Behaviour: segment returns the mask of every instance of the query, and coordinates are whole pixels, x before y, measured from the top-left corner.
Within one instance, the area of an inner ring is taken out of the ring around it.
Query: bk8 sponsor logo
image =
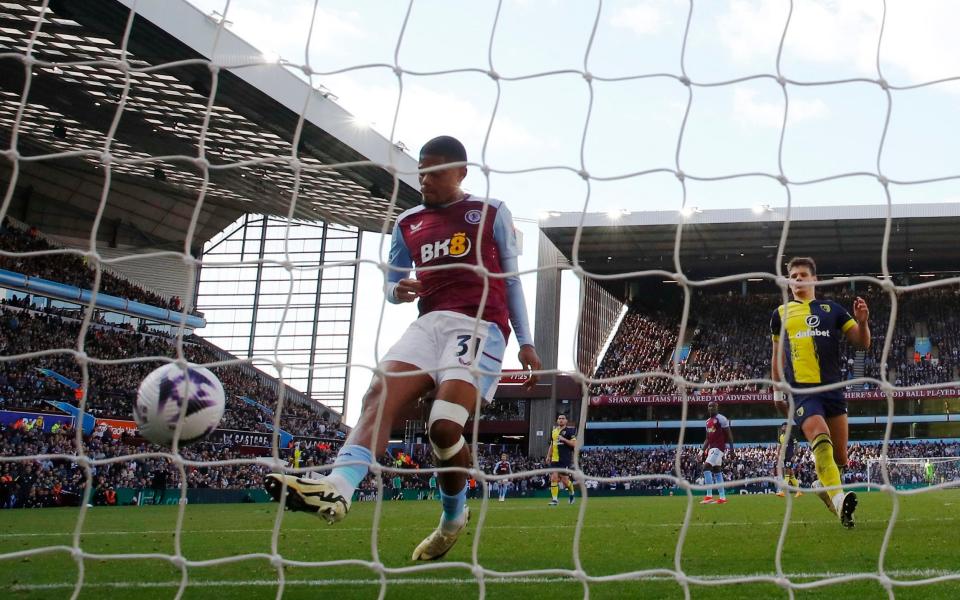
[[[457,232],[451,238],[422,245],[420,249],[420,264],[424,264],[433,260],[449,256],[455,258],[459,258],[468,255],[471,249],[472,245],[470,240],[464,232]]]

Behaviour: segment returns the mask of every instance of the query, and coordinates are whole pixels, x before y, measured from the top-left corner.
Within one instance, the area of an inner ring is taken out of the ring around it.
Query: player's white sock
[[[712,497],[712,485],[714,481],[713,478],[713,473],[709,470],[705,470],[703,475],[705,484],[709,486],[706,491],[706,496]]]
[[[342,447],[334,463],[334,467],[331,472],[326,478],[337,490],[341,495],[349,501],[352,497],[356,488],[369,471],[368,465],[374,461],[369,449],[363,446],[347,444]],[[360,464],[342,464],[346,462],[352,462]]]
[[[325,477],[326,481],[334,486],[338,492],[345,498],[349,498],[352,497],[355,487],[343,477],[336,473],[331,473]]]
[[[725,499],[725,489],[722,485],[724,481],[723,473],[715,473],[715,480],[718,486],[719,496],[721,499]]]
[[[452,534],[457,532],[462,527],[466,517],[464,509],[466,505],[466,496],[469,485],[465,485],[463,489],[458,493],[454,495],[447,495],[441,487],[440,491],[441,501],[443,508],[443,515],[441,521],[440,528],[444,534]]]

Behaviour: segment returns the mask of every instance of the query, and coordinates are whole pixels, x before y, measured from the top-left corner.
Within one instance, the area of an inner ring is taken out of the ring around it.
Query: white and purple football
[[[179,439],[181,444],[188,444],[202,439],[217,428],[223,416],[225,408],[225,394],[222,384],[214,374],[206,368],[195,366],[185,368],[173,363],[168,363],[151,372],[140,384],[132,415],[142,436],[155,443],[170,446],[173,440],[182,407],[186,401],[186,409]]]

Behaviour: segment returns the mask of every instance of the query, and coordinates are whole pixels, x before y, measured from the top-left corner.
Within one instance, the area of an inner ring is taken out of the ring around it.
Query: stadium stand
[[[699,292],[694,299],[687,337],[689,351],[680,371],[691,381],[706,382],[767,377],[769,370],[768,313],[780,300],[776,294],[753,294],[747,297]],[[960,296],[956,291],[936,289],[902,297],[888,364],[891,379],[901,386],[956,380],[960,346]],[[662,310],[635,305],[627,311],[594,376],[608,378],[655,370],[670,371],[680,320]],[[77,392],[39,369],[79,383],[83,379],[77,363],[70,355],[50,354],[30,359],[0,362],[0,409],[49,412],[48,399],[77,404]],[[0,508],[76,505],[84,492],[84,473],[73,461],[40,460],[33,463],[13,462],[0,465]],[[25,297],[0,301],[0,355],[10,355],[61,348],[63,339],[78,339],[80,326],[77,310],[30,304]],[[269,433],[277,401],[275,387],[263,380],[267,376],[236,368],[214,368],[229,397],[221,429]],[[154,356],[174,356],[174,340],[166,331],[110,323],[98,313],[88,332],[84,350],[92,357],[106,360]],[[129,419],[136,388],[156,362],[140,362],[117,365],[90,364],[86,408],[97,418]],[[671,445],[657,448],[593,448],[582,451],[581,464],[588,478],[673,473],[675,450]],[[154,459],[113,463],[95,471],[92,499],[96,504],[112,504],[118,488],[147,489],[162,481],[168,488],[180,485],[179,473],[168,461]],[[338,425],[310,407],[288,402],[282,412],[281,427],[295,436],[311,436],[311,442],[302,441],[301,467],[327,465],[340,444]],[[49,431],[21,424],[0,426],[0,455],[75,454],[75,432],[68,425]],[[30,260],[0,256],[0,268],[82,287],[91,286],[94,272],[79,256],[57,255]],[[844,348],[844,376],[854,378],[859,358],[864,376],[878,377],[890,305],[883,293],[867,292],[875,327],[873,348],[861,357]],[[256,488],[265,471],[261,465],[244,465],[187,469],[189,488],[240,489]],[[769,477],[776,465],[775,445],[743,445],[726,468],[730,478]],[[93,458],[111,458],[155,449],[134,435],[108,435],[107,428],[100,427],[82,439]],[[395,452],[381,457],[382,464],[409,470],[404,485],[424,489],[433,467],[431,454],[422,446],[409,455]],[[165,298],[113,274],[103,273],[101,291],[161,307],[179,308],[179,298]],[[660,378],[593,385],[591,394],[670,394],[676,391],[669,378]],[[11,252],[54,249],[38,231],[3,224],[0,248]],[[960,456],[960,442],[893,443],[889,457]],[[866,482],[868,462],[880,456],[879,444],[852,444],[846,482]],[[208,441],[182,450],[188,460],[224,460],[241,456],[234,444]],[[194,335],[183,340],[187,359],[202,364],[224,359],[224,353]],[[526,401],[490,405],[482,411],[483,420],[509,421],[526,419]],[[681,454],[682,475],[693,482],[700,473],[699,450],[686,446]],[[591,414],[591,421],[634,417],[635,407],[607,407]],[[526,494],[548,485],[544,475],[515,479],[514,493]],[[512,448],[509,455],[516,471],[544,468],[545,464]],[[671,487],[667,480],[632,482],[632,490],[656,494]],[[799,477],[806,485],[814,479],[806,448],[799,449]],[[488,473],[504,448],[488,447],[479,456],[480,467]],[[893,484],[917,484],[916,470],[891,469]],[[377,487],[372,475],[360,486],[360,497],[373,495]],[[854,294],[840,289],[831,296],[848,305]],[[956,462],[941,472],[946,478],[960,478]],[[748,485],[749,492],[773,491],[771,483]],[[930,341],[924,353],[917,352],[919,339]],[[737,391],[757,390],[757,386],[738,386]],[[733,391],[728,387],[711,390],[717,392]]]
[[[666,493],[675,488],[667,477],[674,475],[675,445],[653,448],[587,448],[580,453],[580,464],[586,477],[588,487],[656,494]],[[735,457],[724,465],[725,476],[730,480],[774,476],[778,457],[776,444],[738,446],[735,450]],[[945,481],[960,480],[960,441],[899,442],[891,444],[888,455],[890,459],[921,459],[929,457],[957,457],[957,460],[939,468],[937,476]],[[411,470],[404,474],[405,488],[424,489],[434,464],[428,448],[417,448],[407,464],[385,456],[380,463]],[[868,479],[868,462],[880,458],[881,445],[877,443],[854,443],[849,448],[850,461],[844,476],[845,483],[865,483]],[[694,482],[702,475],[701,447],[685,446],[681,454],[681,471],[684,479]],[[802,485],[809,486],[816,478],[808,448],[804,445],[797,448],[795,472]],[[923,484],[921,470],[893,465],[890,469],[890,484],[900,486]],[[515,495],[526,495],[547,486],[549,481],[543,474],[511,479],[511,485]],[[515,472],[548,468],[543,460],[532,459],[510,450],[507,454]],[[489,474],[504,448],[481,446],[478,458],[481,470]],[[660,479],[601,485],[595,478],[624,477],[639,475],[665,475]],[[742,486],[743,491],[750,493],[773,493],[777,488],[768,481]],[[376,479],[370,474],[361,486],[361,495],[376,490]],[[872,483],[881,483],[879,471],[875,469],[869,474]]]
[[[92,289],[96,271],[82,257],[72,254],[51,254],[32,257],[16,257],[0,256],[0,269],[4,269],[25,275],[71,285],[84,289]],[[130,281],[106,271],[102,273],[99,289],[100,292],[159,307],[175,310],[182,310],[182,300],[178,297],[165,297]],[[9,252],[31,252],[63,249],[53,244],[36,228],[27,226],[20,227],[15,225],[7,218],[0,225],[0,249]]]
[[[40,460],[32,463],[14,462],[0,464],[0,508],[27,508],[78,504],[84,492],[84,472],[72,461]],[[668,479],[601,485],[591,478],[660,474],[667,476],[674,474],[675,446],[651,448],[590,448],[582,451],[580,461],[590,487],[646,493],[665,493],[673,487]],[[112,463],[94,470],[94,491],[91,495],[94,504],[109,504],[109,491],[121,488],[150,489],[160,473],[167,489],[180,485],[178,472],[169,461],[149,459]],[[0,425],[0,455],[45,454],[75,454],[75,431],[67,426],[51,432],[27,425]],[[266,471],[264,466],[245,464],[187,469],[188,488],[241,490],[255,487]],[[937,475],[945,481],[960,480],[960,441],[893,442],[889,449],[889,458],[957,457],[956,461],[940,467]],[[770,477],[776,470],[777,446],[769,445],[738,445],[735,458],[724,465],[725,474],[731,478]],[[404,487],[424,490],[434,465],[428,446],[420,445],[409,456],[396,449],[380,458],[381,464],[404,469]],[[100,459],[152,451],[156,448],[128,435],[113,437],[100,430],[83,438],[89,456]],[[853,443],[849,449],[850,462],[844,476],[845,483],[862,483],[868,481],[868,462],[880,458],[881,445],[874,443]],[[546,468],[544,461],[523,456],[518,450],[494,446],[482,446],[478,457],[481,470],[488,473],[505,449],[516,472]],[[205,442],[181,450],[185,459],[210,461],[235,459],[241,455],[230,444]],[[300,467],[327,465],[340,444],[333,441],[304,445]],[[701,473],[700,447],[684,446],[680,457],[683,478],[695,482]],[[549,483],[543,474],[511,479],[513,494],[526,495],[544,487]],[[808,448],[800,446],[796,455],[796,473],[803,485],[809,485],[815,478]],[[923,483],[918,470],[894,465],[890,471],[892,485],[913,485]],[[359,497],[369,499],[377,490],[376,480],[371,473],[359,488]],[[770,482],[745,485],[744,491],[759,493],[776,491]],[[880,483],[879,471],[873,470],[870,481]]]
[[[769,314],[782,300],[777,294],[752,294],[746,297],[718,294],[710,295],[698,294],[691,309],[691,319],[685,339],[692,350],[681,366],[681,373],[689,380],[701,383],[770,377]],[[887,366],[890,380],[899,386],[946,382],[957,379],[960,354],[960,290],[934,289],[914,292],[899,299],[899,310]],[[676,346],[679,321],[659,310],[634,305],[624,317],[595,373],[595,378],[609,378],[656,370],[672,372],[672,355]],[[881,358],[890,314],[889,299],[881,292],[860,292],[870,302],[873,327],[873,345],[863,358],[862,374],[856,372],[857,355],[844,342],[842,347],[843,375],[848,379],[858,376],[880,378]],[[591,387],[591,395],[677,394],[671,380],[660,377],[641,380],[596,384]],[[845,305],[851,305],[854,294],[848,290],[833,290],[828,296]],[[712,388],[699,393],[758,390],[755,385]],[[915,351],[916,339],[925,337],[930,339],[930,351],[923,355]]]
[[[81,370],[70,355],[46,355],[38,358],[0,362],[0,409],[48,410],[47,400],[55,400],[77,404],[75,390],[43,374],[37,369],[47,369],[77,383],[82,381]],[[77,319],[6,304],[0,311],[0,352],[5,355],[33,352],[57,348],[64,336],[79,337],[80,323]],[[87,390],[87,410],[96,417],[129,419],[133,400],[140,381],[158,365],[154,360],[116,365],[90,364],[90,378]],[[235,368],[215,367],[214,371],[223,384],[228,397],[226,413],[221,428],[268,432],[272,419],[266,411],[239,398],[248,397],[273,411],[277,402],[276,392],[259,378],[252,378]],[[102,323],[96,323],[91,326],[85,341],[85,350],[90,356],[102,359],[117,359],[144,356],[175,356],[174,339],[150,332],[139,332]],[[317,435],[334,429],[329,419],[324,419],[317,411],[288,401],[283,410],[281,427],[295,435]],[[184,343],[184,353],[191,362],[203,364],[219,360],[203,346],[196,343]]]

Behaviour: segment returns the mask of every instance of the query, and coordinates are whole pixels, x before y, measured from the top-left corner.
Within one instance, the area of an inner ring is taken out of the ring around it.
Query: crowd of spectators
[[[636,373],[654,371],[670,371],[670,361],[676,346],[679,321],[659,311],[646,314],[638,309],[632,309],[624,317],[594,377],[598,378],[613,378]],[[591,390],[594,395],[652,394],[668,393],[672,388],[672,381],[662,376],[637,380],[628,380],[593,385]]]
[[[665,493],[675,486],[676,445],[648,448],[594,448],[581,450],[579,461],[588,488],[640,491],[650,493]],[[937,457],[957,459],[937,462],[935,483],[960,480],[960,442],[895,442],[888,447],[888,459],[918,459],[908,463],[894,461],[889,463],[890,482],[895,485],[924,484],[924,459]],[[726,481],[777,477],[778,445],[736,445],[733,458],[726,459],[723,468]],[[502,452],[506,452],[517,477],[510,479],[515,495],[524,495],[550,485],[546,474],[524,476],[522,472],[549,468],[545,461],[527,458],[517,451],[497,446],[481,446],[478,462],[481,471],[490,475]],[[843,476],[844,484],[883,483],[879,463],[882,447],[879,443],[853,443],[848,448],[849,462]],[[395,462],[388,456],[380,463],[405,469],[403,477],[405,488],[426,490],[434,463],[428,447],[414,449],[410,463]],[[681,449],[680,459],[682,479],[702,485],[703,456],[700,447],[686,446]],[[809,487],[816,478],[812,458],[806,445],[798,445],[795,457],[795,473],[803,487]],[[771,481],[761,481],[739,486],[750,493],[777,492],[778,486]],[[371,473],[359,487],[364,493],[376,491],[376,477]],[[615,482],[600,482],[599,478],[631,478],[641,476],[654,476],[649,478]]]
[[[714,384],[731,381],[768,378],[770,373],[770,313],[782,300],[776,294],[709,294],[699,291],[693,297],[684,341],[688,351],[680,366],[680,373],[690,382]],[[904,293],[897,297],[897,316],[887,362],[887,379],[896,385],[905,386],[956,381],[960,376],[960,290],[952,286]],[[627,376],[651,370],[673,374],[673,357],[679,331],[679,317],[667,313],[662,309],[638,305],[631,307],[623,319],[594,375],[596,379]],[[862,376],[881,379],[881,360],[891,312],[888,293],[880,291],[857,292],[827,288],[821,296],[830,297],[845,306],[851,306],[855,295],[865,296],[870,306],[873,342],[870,350],[858,356],[863,362]],[[660,376],[594,384],[591,388],[592,395],[637,395],[678,393],[670,377]],[[857,376],[857,352],[844,339],[841,343],[841,374],[847,380]],[[690,391],[694,393],[753,392],[763,386],[747,385],[722,385]],[[917,337],[929,337],[932,349],[923,355],[914,350]]]
[[[162,335],[141,332],[97,322],[88,329],[83,349],[91,359],[113,360],[143,357],[144,361],[116,364],[89,362],[85,409],[98,418],[130,419],[137,388],[144,377],[162,363],[148,357],[175,357],[176,349],[173,339]],[[0,361],[0,409],[51,410],[46,400],[58,400],[76,405],[80,399],[76,390],[40,372],[41,368],[53,371],[77,383],[83,382],[81,365],[71,354],[60,352],[12,361]],[[0,308],[0,355],[6,356],[75,347],[80,335],[80,320],[73,318],[7,304]],[[262,376],[252,375],[237,366],[212,368],[223,385],[227,398],[227,408],[220,428],[270,432],[273,421],[272,411],[277,407],[277,396],[273,386],[267,384]],[[317,437],[342,435],[337,426],[322,414],[320,406],[312,407],[287,399],[281,413],[281,428],[291,434]],[[194,341],[183,344],[186,359],[199,365],[218,360],[207,347]],[[250,398],[268,410],[243,401],[241,397]]]
[[[581,461],[586,476],[623,477],[651,474],[674,475],[676,446],[665,446],[657,449],[600,449],[583,451]],[[724,462],[723,470],[726,481],[768,477],[775,475],[778,458],[778,445],[737,445],[733,458]],[[957,461],[951,461],[938,466],[938,477],[948,481],[960,480],[960,442],[897,442],[889,445],[887,457],[891,459],[907,458],[920,460],[929,457],[956,457]],[[882,446],[878,443],[852,443],[848,449],[849,462],[843,473],[844,484],[852,484],[868,482],[879,483],[882,476],[877,462],[881,456]],[[681,451],[681,473],[686,481],[702,483],[702,452],[700,448],[688,446]],[[893,462],[889,470],[891,483],[898,485],[923,483],[923,467],[921,462],[907,465]],[[798,445],[794,461],[794,471],[801,484],[808,487],[816,478],[812,457],[806,445]],[[669,480],[648,480],[632,483],[633,489],[665,489],[673,486]],[[751,491],[774,490],[776,486],[768,481],[746,486]]]
[[[86,474],[76,461],[43,459],[0,463],[0,508],[40,507],[77,505],[81,502],[86,484]],[[90,466],[94,490],[89,498],[92,504],[112,504],[116,502],[115,491],[120,488],[153,489],[159,480],[163,482],[163,488],[180,486],[180,472],[169,460],[161,458],[120,461]],[[0,425],[0,456],[22,456],[52,454],[76,455],[75,431],[68,426],[51,433],[36,427],[17,427]],[[268,468],[257,464],[243,463],[238,465],[194,466],[185,467],[188,488],[251,489],[259,487]],[[100,460],[147,452],[156,452],[162,449],[129,436],[114,437],[101,430],[84,438],[84,451],[89,458]],[[204,442],[181,449],[180,454],[184,459],[199,461],[218,461],[242,458],[238,450],[225,445]]]
[[[649,493],[667,493],[674,485],[676,446],[666,446],[644,448],[594,448],[581,450],[579,461],[588,488],[631,490]],[[75,460],[33,460],[0,462],[0,508],[62,506],[77,505],[83,497],[87,475]],[[180,471],[166,458],[115,461],[90,467],[94,489],[89,498],[93,504],[115,504],[117,489],[177,488],[181,482]],[[895,485],[924,484],[924,459],[937,458],[934,484],[960,480],[960,441],[927,441],[914,443],[893,442],[886,453],[889,459],[916,459],[911,462],[889,461],[889,480]],[[52,432],[33,427],[0,426],[0,456],[76,455],[75,432],[68,425]],[[507,453],[516,477],[509,479],[514,495],[526,495],[550,485],[547,474],[523,474],[548,467],[543,460],[525,457],[516,446],[481,445],[478,462],[481,471],[490,474],[502,453]],[[269,468],[261,464],[243,463],[235,465],[185,467],[188,488],[257,489]],[[726,481],[775,477],[778,454],[777,445],[743,445],[738,445],[723,466]],[[402,469],[402,487],[426,490],[435,465],[428,445],[420,445],[407,455],[397,449],[380,457],[380,464]],[[129,435],[115,437],[99,430],[83,439],[84,451],[91,459],[101,460],[161,450]],[[879,462],[882,446],[877,443],[852,443],[849,448],[849,464],[844,473],[844,483],[883,482]],[[235,447],[206,441],[181,449],[181,455],[188,460],[209,462],[245,458]],[[329,465],[338,449],[338,443],[303,444],[299,467],[306,468]],[[686,446],[680,450],[681,478],[694,483],[702,483],[702,456],[700,447]],[[808,487],[816,477],[807,445],[799,445],[795,457],[795,472],[802,485]],[[359,486],[360,497],[375,498],[377,483],[372,473]],[[747,492],[774,492],[778,487],[769,480],[742,486]],[[647,475],[654,478],[604,483],[600,478],[629,478]],[[480,485],[473,483],[473,495],[479,494]],[[393,475],[384,475],[385,486],[392,479]],[[292,458],[291,450],[283,452],[288,460]]]
[[[90,265],[86,258],[75,254],[57,253],[34,256],[0,256],[0,268],[28,276],[35,277],[74,286],[83,289],[92,289],[95,277],[95,270]],[[112,273],[104,271],[101,275],[99,289],[101,293],[128,299],[154,306],[175,310],[182,310],[182,300],[176,296],[166,296],[147,289]],[[63,248],[50,243],[35,227],[24,229],[13,225],[6,217],[0,225],[0,250],[19,253],[58,250]]]

